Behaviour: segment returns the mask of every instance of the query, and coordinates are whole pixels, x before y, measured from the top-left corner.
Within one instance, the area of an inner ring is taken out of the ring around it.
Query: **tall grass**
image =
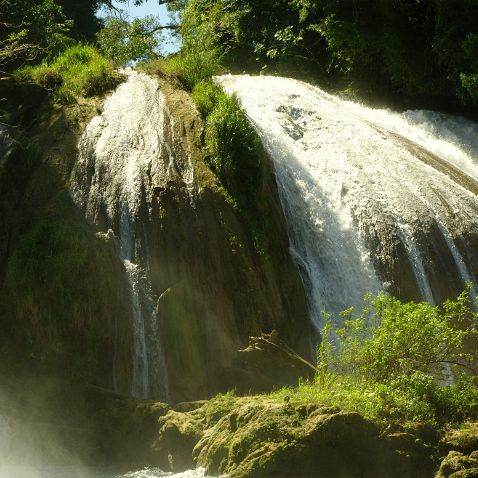
[[[73,102],[76,97],[81,96],[87,97],[101,94],[115,85],[118,81],[119,76],[114,71],[112,63],[101,55],[93,46],[78,44],[62,52],[53,62],[45,62],[36,66],[27,66],[15,71],[14,76],[20,81],[26,81],[38,84],[51,91],[55,100],[62,105]]]
[[[207,50],[199,47],[195,48],[191,48],[182,50],[178,53],[170,56],[166,58],[151,62],[141,66],[146,72],[168,77],[180,87],[191,92],[197,84],[203,81],[210,81],[213,76],[225,72],[221,62],[221,58],[216,50]]]

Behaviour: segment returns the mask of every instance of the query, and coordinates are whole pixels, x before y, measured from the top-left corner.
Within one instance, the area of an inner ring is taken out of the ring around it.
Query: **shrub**
[[[51,63],[45,62],[37,66],[23,67],[15,72],[15,77],[21,81],[29,81],[40,85],[52,92],[55,100],[61,104],[73,102],[76,96],[90,96],[100,94],[117,84],[118,77],[114,72],[111,62],[102,57],[95,48],[91,46],[78,44],[66,50]]]
[[[477,340],[478,313],[473,310],[466,290],[454,301],[446,301],[442,307],[432,307],[426,303],[401,303],[398,299],[382,295],[375,298],[366,297],[363,310],[357,313],[351,308],[342,313],[343,326],[334,330],[329,319],[322,333],[322,341],[318,349],[317,373],[314,382],[301,384],[295,389],[285,389],[273,395],[278,400],[289,394],[291,401],[300,403],[315,401],[356,411],[370,418],[387,421],[397,421],[411,424],[419,422],[442,423],[475,419],[478,415],[478,390],[475,377],[468,372],[473,369],[478,353],[475,347],[469,347],[469,342]],[[453,379],[444,379],[444,369],[453,374]]]
[[[247,197],[257,191],[260,180],[260,159],[259,152],[260,142],[257,134],[239,105],[237,98],[228,96],[222,93],[216,97],[217,103],[207,118],[205,135],[206,143],[207,160],[226,188],[234,196],[240,194]]]

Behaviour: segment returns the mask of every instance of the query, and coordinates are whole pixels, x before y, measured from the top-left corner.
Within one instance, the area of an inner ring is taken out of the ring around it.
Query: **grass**
[[[317,378],[313,381],[300,383],[297,387],[286,387],[270,394],[269,398],[282,403],[288,396],[292,405],[316,403],[356,412],[373,421],[384,423],[399,423],[409,428],[419,424],[442,425],[449,423],[460,423],[466,420],[478,418],[478,391],[472,379],[467,379],[456,385],[441,386],[424,374],[419,373],[401,377],[387,384],[371,382],[362,378],[330,373],[325,380]]]
[[[114,71],[113,64],[99,53],[93,46],[78,44],[62,52],[53,62],[44,62],[36,66],[28,66],[21,68],[14,73],[16,80],[38,84],[52,92],[55,103],[60,105],[72,103],[79,96],[87,97],[102,94],[119,82],[119,75]]]
[[[178,53],[156,61],[141,65],[141,69],[150,74],[156,74],[166,77],[171,80],[179,87],[191,92],[197,84],[203,81],[210,81],[213,76],[221,74],[225,71],[222,65],[220,55],[214,50],[206,50],[200,48],[192,50],[183,50]]]

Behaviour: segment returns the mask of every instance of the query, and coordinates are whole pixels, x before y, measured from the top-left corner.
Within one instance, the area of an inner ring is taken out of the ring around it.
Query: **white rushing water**
[[[363,295],[387,290],[390,285],[374,268],[374,254],[382,254],[390,247],[383,242],[385,235],[398,240],[403,246],[421,298],[433,304],[437,301],[430,280],[430,258],[425,255],[427,238],[425,232],[435,229],[449,249],[461,280],[477,283],[456,243],[463,240],[464,227],[475,228],[478,208],[474,178],[478,179],[478,126],[462,118],[456,118],[427,111],[410,112],[399,114],[368,108],[352,102],[343,101],[303,82],[279,77],[227,76],[215,78],[227,93],[237,95],[248,116],[256,127],[265,147],[273,159],[279,192],[288,225],[292,254],[299,266],[307,292],[312,319],[319,329],[322,325],[321,310],[335,314],[350,306],[360,306]],[[370,239],[379,237],[382,241],[380,247],[371,248]]]
[[[108,234],[119,240],[119,257],[123,263],[131,294],[131,309],[133,337],[132,378],[132,395],[139,397],[152,397],[168,400],[167,372],[162,353],[157,316],[154,305],[150,279],[148,248],[140,223],[151,213],[152,196],[155,187],[163,187],[171,180],[179,180],[187,188],[191,188],[193,183],[191,164],[179,164],[164,136],[164,131],[174,131],[173,119],[167,113],[164,97],[156,80],[144,74],[128,71],[126,80],[105,102],[102,113],[94,118],[86,128],[79,145],[79,159],[73,174],[71,190],[75,201],[85,212],[87,218],[102,228],[111,230]]]
[[[167,477],[172,478],[207,478],[203,468],[199,468],[195,470],[189,470],[179,473],[172,473],[164,472],[157,468],[144,468],[139,470],[124,472],[115,471],[108,468],[90,468],[82,466],[52,466],[42,467],[20,466],[3,466],[0,462],[0,476],[3,478],[163,478]]]

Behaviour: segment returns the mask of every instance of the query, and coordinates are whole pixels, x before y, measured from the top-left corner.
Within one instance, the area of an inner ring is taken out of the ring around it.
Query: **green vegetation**
[[[132,61],[151,61],[157,59],[159,55],[160,44],[162,39],[159,28],[160,28],[158,21],[152,15],[141,19],[135,19],[130,22],[122,18],[108,17],[105,22],[105,26],[97,34],[98,47],[104,55],[112,60],[115,64],[124,65]]]
[[[52,0],[43,0],[39,2],[34,2],[30,0],[0,0],[0,23],[2,27],[0,33],[0,70],[7,70],[12,69],[26,61],[30,62],[44,58],[52,58],[73,41],[68,35],[73,22],[66,18],[61,7]]]
[[[224,64],[235,72],[268,71],[310,79],[335,88],[359,91],[375,101],[378,96],[392,95],[417,102],[433,101],[434,107],[453,104],[460,107],[476,105],[478,82],[478,25],[475,20],[478,14],[478,6],[473,0],[400,0],[395,2],[346,0],[267,0],[259,2],[251,0],[189,0],[182,11],[181,32],[185,43],[198,42],[206,49],[217,49],[223,58]]]
[[[91,96],[101,94],[118,82],[118,76],[114,72],[112,63],[101,56],[94,47],[78,44],[69,48],[50,62],[44,62],[36,66],[27,66],[17,70],[14,74],[19,81],[29,81],[40,85],[53,92],[55,101],[62,104],[72,102],[76,96]]]
[[[197,84],[203,81],[211,81],[212,76],[220,74],[225,71],[217,51],[203,49],[198,46],[188,49],[185,48],[178,53],[157,61],[141,66],[145,71],[152,74],[158,74],[170,79],[179,87],[191,92]]]
[[[292,403],[303,403],[316,402],[356,411],[372,419],[413,423],[434,423],[457,422],[478,417],[478,390],[475,377],[468,372],[473,371],[477,357],[476,347],[471,345],[478,337],[478,313],[473,310],[466,291],[454,301],[446,301],[441,308],[430,306],[426,303],[402,303],[397,299],[383,295],[374,298],[366,298],[363,311],[356,313],[351,309],[341,314],[345,325],[333,331],[329,321],[323,331],[321,344],[318,349],[318,371],[314,383],[302,383],[295,389],[284,389],[274,394],[273,398],[281,400],[289,394]],[[447,383],[446,376],[453,373],[453,383]]]

